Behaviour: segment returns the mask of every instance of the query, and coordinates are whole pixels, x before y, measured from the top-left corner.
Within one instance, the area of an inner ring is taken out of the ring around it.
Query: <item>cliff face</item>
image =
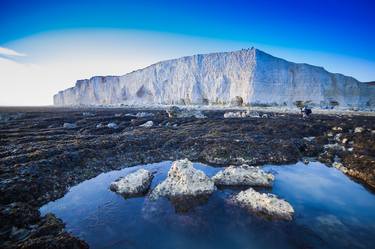
[[[61,91],[54,96],[54,105],[87,105],[132,104],[140,105],[155,104],[227,104],[237,97],[242,97],[244,104],[257,105],[286,105],[291,106],[296,100],[311,101],[312,105],[325,107],[337,102],[339,108],[375,109],[375,85],[359,82],[353,78],[338,74],[332,74],[322,68],[305,64],[297,64],[275,57],[253,48],[240,51],[191,56],[157,63],[143,69],[132,72],[122,76],[97,76],[87,80],[79,80],[74,87]]]

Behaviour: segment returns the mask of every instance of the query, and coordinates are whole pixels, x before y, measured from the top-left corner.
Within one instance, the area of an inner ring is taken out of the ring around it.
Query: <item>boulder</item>
[[[118,129],[118,125],[116,123],[112,122],[110,123],[109,124],[108,122],[107,127],[113,129]]]
[[[148,121],[139,126],[142,127],[149,128],[153,126],[154,125],[153,121]]]
[[[244,112],[239,111],[237,112],[225,112],[224,114],[224,118],[244,118],[248,117],[255,118],[259,118],[261,117],[258,112],[242,111]]]
[[[275,177],[271,174],[266,173],[258,167],[249,166],[247,165],[243,165],[241,166],[230,166],[219,172],[215,175],[212,178],[216,185],[227,186],[257,186],[268,187],[272,186],[272,183]]]
[[[247,115],[248,117],[255,118],[260,118],[261,117],[259,113],[257,112],[249,112],[248,110]]]
[[[331,129],[334,131],[342,131],[343,130],[342,127],[340,127],[336,126]]]
[[[270,218],[277,219],[288,220],[292,220],[294,212],[293,207],[289,203],[284,200],[278,198],[276,195],[268,193],[260,193],[251,188],[244,191],[242,191],[235,196],[234,197],[234,202],[246,209],[259,215],[263,215]]]
[[[233,106],[242,106],[243,104],[243,98],[239,96],[235,96],[232,100],[231,98],[230,105]]]
[[[215,189],[214,183],[203,171],[195,169],[190,161],[186,159],[173,162],[166,179],[158,185],[156,187],[151,194],[151,199],[156,199],[159,197],[164,196],[170,198],[196,197],[211,194]]]
[[[95,116],[95,114],[90,112],[83,112],[82,115],[87,117],[91,117]]]
[[[153,177],[152,173],[144,169],[140,169],[123,177],[111,183],[110,188],[113,191],[125,196],[129,197],[133,196],[137,196],[145,194],[149,188]]]
[[[192,112],[191,111],[191,115],[194,117],[198,119],[203,119],[208,117],[204,115],[201,111],[197,110],[196,110]]]
[[[344,151],[346,150],[345,147],[337,143],[333,144],[327,144],[322,147],[327,150],[329,149],[337,151]]]
[[[241,112],[225,112],[224,114],[224,118],[239,118],[243,117],[243,113]]]
[[[339,133],[335,135],[334,138],[335,141],[340,142],[341,140],[342,133]]]
[[[169,118],[187,118],[191,117],[200,118],[206,118],[206,117],[200,110],[196,110],[184,108],[180,108],[176,106],[172,106],[166,110],[167,113]]]
[[[173,118],[177,117],[178,113],[181,112],[181,109],[176,106],[172,106],[167,109],[166,110],[167,113],[169,118]]]
[[[139,112],[137,113],[136,113],[135,117],[140,118],[147,117],[151,117],[155,115],[153,113],[145,112]]]
[[[63,126],[63,128],[68,129],[73,129],[77,128],[77,125],[73,123],[64,123]]]
[[[334,162],[332,165],[332,166],[341,171],[344,173],[347,173],[348,171],[348,170],[345,166],[344,167],[342,163],[338,162]]]
[[[304,140],[310,142],[314,141],[316,138],[317,137],[311,136],[309,137],[303,137]]]

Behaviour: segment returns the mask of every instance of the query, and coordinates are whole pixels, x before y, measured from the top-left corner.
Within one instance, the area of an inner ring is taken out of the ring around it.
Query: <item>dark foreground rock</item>
[[[19,202],[17,203],[13,203],[6,205],[2,205],[0,209],[1,238],[1,248],[13,248],[34,249],[44,248],[73,249],[88,248],[88,246],[85,242],[74,237],[70,234],[64,231],[64,225],[61,220],[57,218],[52,214],[48,214],[41,218],[38,209],[25,203]]]
[[[329,165],[341,163],[341,171],[375,190],[375,117],[357,116],[315,115],[305,120],[298,115],[267,113],[266,118],[248,116],[243,118],[224,118],[224,111],[203,112],[204,119],[193,116],[179,118],[169,117],[165,111],[147,110],[148,115],[130,115],[145,110],[105,109],[27,108],[1,108],[0,113],[8,118],[0,121],[0,224],[1,248],[15,247],[24,248],[50,248],[78,248],[88,246],[64,231],[61,221],[51,216],[41,217],[37,209],[42,205],[63,196],[70,187],[84,180],[94,177],[103,172],[138,164],[187,158],[191,161],[198,161],[214,165],[259,165],[267,163],[278,164],[293,163],[307,157],[315,157]],[[46,227],[46,220],[54,220],[55,228],[41,229]],[[63,127],[64,122],[77,125],[74,129],[67,129]],[[153,121],[152,127],[146,128],[140,126],[148,121]],[[111,123],[116,123],[116,129],[107,126]]]

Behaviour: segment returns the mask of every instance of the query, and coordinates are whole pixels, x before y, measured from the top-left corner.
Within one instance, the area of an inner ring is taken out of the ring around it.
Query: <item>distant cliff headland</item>
[[[294,63],[275,57],[257,49],[252,48],[238,51],[189,56],[160,62],[139,70],[120,76],[95,76],[90,79],[78,80],[74,87],[61,91],[54,96],[54,105],[61,106],[102,105],[168,105],[172,104],[181,105],[225,105],[235,102],[247,106],[292,106],[297,101],[306,101],[312,106],[325,109],[327,108],[363,110],[375,110],[375,82],[360,82],[352,77],[326,71],[324,68],[301,63]]]

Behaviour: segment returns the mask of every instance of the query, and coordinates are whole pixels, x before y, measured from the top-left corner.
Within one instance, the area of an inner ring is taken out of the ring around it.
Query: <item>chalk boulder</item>
[[[186,159],[173,162],[166,179],[158,185],[154,189],[151,194],[151,199],[156,199],[159,197],[163,196],[171,198],[188,197],[196,197],[204,195],[210,195],[215,189],[214,183],[203,171],[195,169],[190,161]]]
[[[212,178],[216,185],[227,186],[254,186],[271,187],[274,179],[273,175],[265,172],[258,167],[256,167],[245,165],[240,166],[230,166],[219,172],[215,175]]]
[[[142,195],[146,193],[150,186],[153,177],[152,173],[147,170],[143,169],[140,169],[123,177],[111,183],[110,188],[111,190],[127,197]]]
[[[250,211],[260,215],[275,219],[289,220],[293,220],[294,209],[289,203],[284,200],[280,199],[275,195],[267,193],[260,193],[251,188],[242,191],[234,197],[234,202]]]

